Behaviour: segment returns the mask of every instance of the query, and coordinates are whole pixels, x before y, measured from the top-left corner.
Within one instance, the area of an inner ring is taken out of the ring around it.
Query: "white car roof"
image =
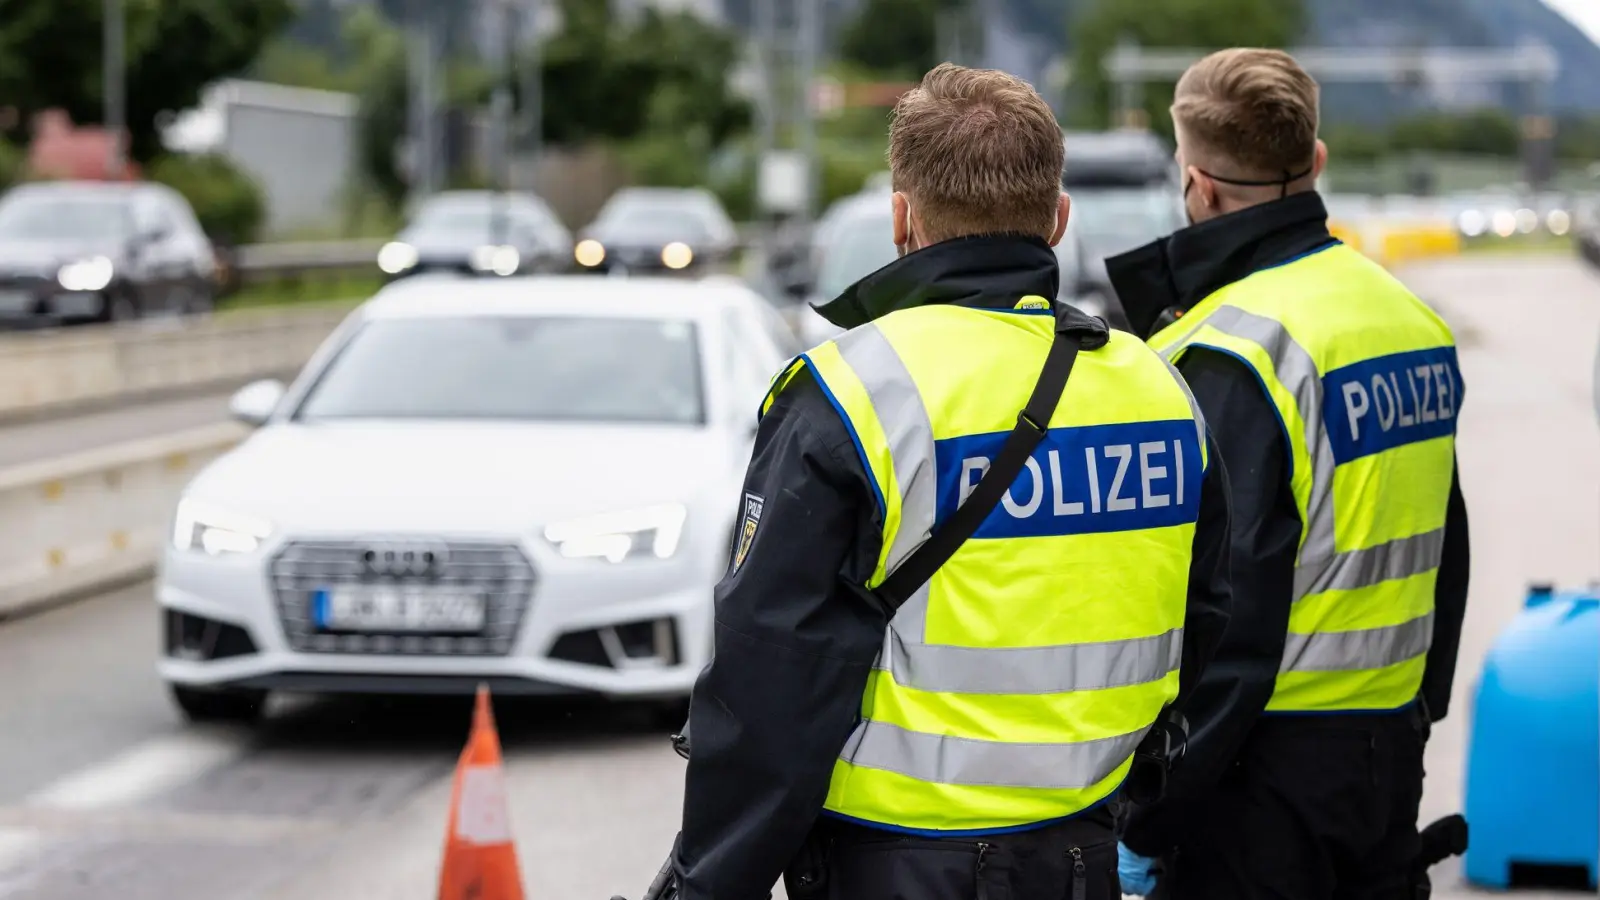
[[[582,315],[640,318],[711,318],[724,309],[742,302],[766,302],[747,285],[722,279],[697,281],[668,277],[611,278],[588,275],[564,275],[477,279],[448,276],[417,276],[386,286],[358,310],[364,319],[383,319]]]

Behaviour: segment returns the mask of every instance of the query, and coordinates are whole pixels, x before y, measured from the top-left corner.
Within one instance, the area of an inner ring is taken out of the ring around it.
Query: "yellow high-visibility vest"
[[[1203,423],[1183,380],[1159,356],[1131,335],[1113,331],[1106,347],[1081,352],[1044,439],[1003,499],[976,532],[893,617],[863,699],[860,719],[836,764],[825,808],[834,815],[914,831],[954,832],[1011,828],[1070,816],[1102,801],[1122,784],[1137,745],[1176,693],[1192,544],[1207,459]],[[878,587],[965,499],[1009,435],[1035,386],[1053,336],[1051,303],[1031,296],[1010,311],[935,305],[894,312],[812,349],[779,375],[765,408],[799,368],[808,366],[850,430],[876,493],[883,548],[867,588]]]
[[[1229,354],[1254,372],[1277,411],[1290,451],[1290,484],[1302,524],[1286,648],[1268,711],[1390,710],[1412,703],[1419,691],[1432,635],[1435,587],[1453,468],[1454,438],[1463,389],[1453,337],[1445,322],[1379,265],[1338,243],[1283,265],[1266,269],[1216,291],[1149,341],[1174,363],[1191,347]]]

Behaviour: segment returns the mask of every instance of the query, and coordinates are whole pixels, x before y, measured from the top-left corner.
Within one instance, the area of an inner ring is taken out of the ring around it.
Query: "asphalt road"
[[[188,729],[169,708],[152,670],[158,635],[148,586],[137,586],[0,627],[0,900],[423,900],[434,894],[454,760],[466,735],[469,711],[465,702],[283,702],[259,732]],[[1473,523],[1474,565],[1470,612],[1453,710],[1430,747],[1425,819],[1458,809],[1470,693],[1490,640],[1518,612],[1530,579],[1578,585],[1600,576],[1600,434],[1591,400],[1594,355],[1600,332],[1600,281],[1566,260],[1471,259],[1414,270],[1404,276],[1458,329],[1466,386],[1459,459]],[[513,819],[528,897],[560,900],[639,894],[670,844],[681,797],[681,763],[642,709],[535,704],[498,704]],[[1459,867],[1448,863],[1435,871],[1440,899],[1476,896],[1459,884]],[[1575,896],[1521,892],[1523,898]]]
[[[118,443],[163,435],[224,420],[228,413],[228,401],[232,391],[138,404],[125,408],[107,409],[81,415],[21,422],[0,426],[0,468],[54,458]]]

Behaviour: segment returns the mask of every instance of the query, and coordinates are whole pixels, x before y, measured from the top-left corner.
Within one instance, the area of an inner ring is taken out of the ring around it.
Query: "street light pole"
[[[107,179],[121,178],[124,170],[125,92],[125,26],[123,0],[104,0],[103,15],[103,84],[104,124],[109,140],[105,174]]]

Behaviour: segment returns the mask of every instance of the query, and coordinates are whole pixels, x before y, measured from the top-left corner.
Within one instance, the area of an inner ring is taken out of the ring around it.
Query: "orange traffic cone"
[[[438,900],[523,900],[524,895],[511,831],[501,751],[486,684],[478,687],[473,726],[455,774]]]

